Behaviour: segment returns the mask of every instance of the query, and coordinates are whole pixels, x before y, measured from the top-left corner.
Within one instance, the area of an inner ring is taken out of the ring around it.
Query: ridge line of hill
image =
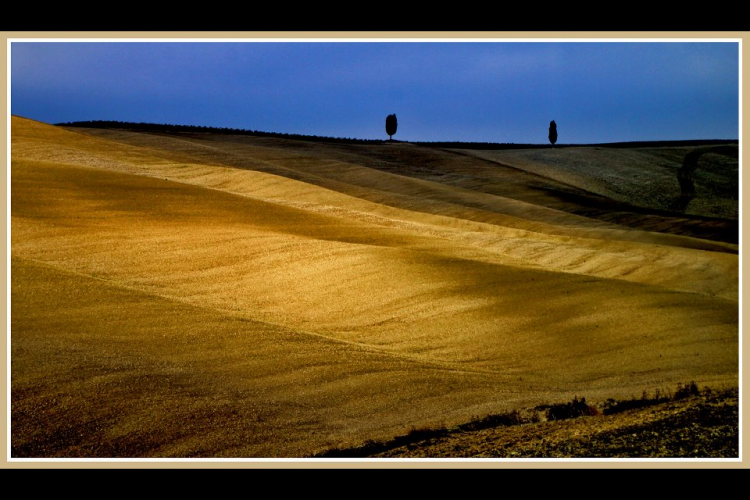
[[[91,120],[87,121],[62,122],[54,124],[55,126],[131,130],[156,133],[164,132],[169,133],[199,133],[244,135],[279,138],[316,142],[329,142],[355,144],[369,144],[401,142],[423,146],[441,148],[484,149],[522,149],[551,148],[549,144],[540,144],[446,141],[390,141],[383,139],[366,139],[322,136],[290,133],[272,132],[225,127],[170,124],[161,124],[142,122],[128,122],[109,120]],[[619,148],[685,146],[694,146],[724,144],[728,143],[739,144],[739,139],[693,139],[685,140],[627,141],[606,143],[566,144],[555,144],[554,148],[581,147],[602,147]]]

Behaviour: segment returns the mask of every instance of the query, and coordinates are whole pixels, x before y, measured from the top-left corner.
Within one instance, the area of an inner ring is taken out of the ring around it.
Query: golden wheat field
[[[399,142],[345,144],[220,134],[152,134],[119,130],[61,128],[13,116],[11,126],[11,457],[305,457],[333,448],[386,439],[418,427],[456,424],[491,413],[583,396],[592,402],[691,381],[720,388],[739,385],[739,338],[737,212],[737,163],[707,156],[696,182],[697,195],[682,215],[669,210],[670,199],[680,194],[675,174],[688,148],[615,149],[585,148],[493,151],[440,149]]]

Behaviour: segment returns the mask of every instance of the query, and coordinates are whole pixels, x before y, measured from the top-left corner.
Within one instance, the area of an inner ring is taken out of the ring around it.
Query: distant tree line
[[[61,123],[56,124],[57,126],[128,130],[156,133],[208,134],[245,135],[263,137],[269,137],[310,141],[346,143],[379,143],[384,141],[379,140],[331,137],[311,135],[267,132],[235,128],[188,125],[162,124],[139,122],[129,122],[106,120],[95,120],[93,121],[81,121]]]
[[[211,134],[242,135],[289,139],[305,141],[351,144],[375,144],[389,142],[384,140],[329,137],[323,136],[266,132],[235,128],[188,125],[160,124],[137,122],[129,122],[105,120],[58,123],[57,126],[129,130],[158,133]],[[687,140],[665,141],[643,141],[608,143],[588,144],[582,145],[588,147],[625,148],[650,147],[660,147],[697,146],[727,144],[738,144],[739,140]],[[494,143],[488,142],[434,142],[416,141],[410,143],[422,146],[440,148],[493,150],[494,149],[522,149],[546,148],[550,146],[539,144]],[[556,148],[578,146],[574,144],[555,145]]]
[[[684,147],[701,146],[725,144],[738,144],[738,139],[732,139],[728,140],[682,140],[660,141],[643,141],[589,144],[575,144],[555,145],[555,148],[582,147],[621,148],[666,147]],[[548,145],[542,144],[502,143],[478,142],[455,142],[411,142],[414,144],[430,147],[453,149],[499,150],[508,149],[549,149]]]

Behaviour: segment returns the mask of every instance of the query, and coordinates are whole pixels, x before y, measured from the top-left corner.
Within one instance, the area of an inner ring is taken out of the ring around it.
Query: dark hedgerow
[[[326,142],[348,144],[385,144],[389,141],[374,139],[362,139],[270,132],[235,128],[170,124],[138,123],[107,120],[83,121],[56,123],[55,126],[127,130],[155,133],[198,134],[220,134],[243,135],[299,140],[315,142]],[[620,148],[661,147],[681,147],[704,146],[726,144],[739,144],[737,139],[712,139],[708,140],[637,141],[609,143],[573,144],[556,145],[555,147],[597,147]],[[547,144],[535,144],[444,141],[414,141],[410,143],[417,145],[435,148],[446,148],[492,150],[548,148]]]
[[[678,382],[676,391],[673,396],[669,391],[663,391],[657,388],[651,398],[645,389],[640,399],[632,398],[628,400],[617,400],[610,398],[604,403],[603,410],[603,415],[610,415],[633,409],[643,408],[659,404],[670,401],[675,401],[694,396],[700,396],[702,392],[694,381],[683,384]],[[711,391],[708,387],[704,389],[705,394],[710,395]]]

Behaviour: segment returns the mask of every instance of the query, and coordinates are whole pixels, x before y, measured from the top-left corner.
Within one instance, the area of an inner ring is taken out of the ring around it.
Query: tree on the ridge
[[[555,122],[554,120],[550,122],[549,129],[549,135],[548,137],[551,144],[553,145],[556,143],[558,135],[557,132],[557,127]]]
[[[392,135],[396,134],[397,128],[397,119],[395,114],[389,114],[386,119],[386,133],[390,136],[390,140],[392,140]]]

